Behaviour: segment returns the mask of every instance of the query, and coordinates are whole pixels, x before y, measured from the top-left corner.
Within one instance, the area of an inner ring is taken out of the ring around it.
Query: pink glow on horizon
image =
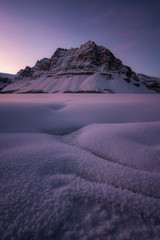
[[[120,1],[116,0],[112,2],[107,0],[102,0],[100,5],[98,0],[89,1],[85,0],[85,9],[83,1],[76,2],[72,0],[68,2],[64,1],[62,2],[57,0],[53,1],[49,0],[44,1],[38,0],[33,1],[29,0],[27,2],[18,0],[10,1],[6,0],[1,2],[0,17],[0,72],[15,73],[27,65],[32,66],[40,59],[46,57],[51,57],[55,50],[59,47],[69,48],[72,47],[78,47],[89,40],[95,41],[98,45],[102,45],[114,51],[114,55],[121,59],[127,65],[145,74],[160,76],[159,65],[159,61],[160,51],[159,47],[160,35],[159,9],[160,5],[158,2],[151,3],[144,1]],[[143,53],[140,56],[139,52]]]
[[[58,46],[58,42],[56,38],[53,42],[54,36],[60,36],[60,39],[65,39],[64,34],[54,27],[54,29],[40,22],[25,18],[23,19],[14,15],[9,15],[0,11],[0,27],[1,31],[0,42],[1,49],[0,62],[0,72],[5,72],[14,74],[22,68],[23,68],[27,65],[33,66],[36,62],[38,60],[44,57],[51,57],[51,56]],[[58,41],[62,44],[62,42]]]

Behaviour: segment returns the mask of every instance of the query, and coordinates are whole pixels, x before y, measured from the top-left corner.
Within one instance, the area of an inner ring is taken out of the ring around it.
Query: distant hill
[[[160,93],[160,78],[148,76],[143,74],[138,73],[140,74],[137,74],[138,77],[142,83],[146,85],[147,88],[152,90],[158,93]]]
[[[4,87],[13,82],[13,80],[15,77],[15,75],[11,74],[4,73],[0,73],[0,90],[4,88]]]

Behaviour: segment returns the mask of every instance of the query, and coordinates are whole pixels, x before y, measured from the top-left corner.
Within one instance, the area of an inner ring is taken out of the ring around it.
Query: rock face
[[[130,67],[123,65],[122,61],[115,57],[112,52],[108,49],[102,46],[97,46],[93,41],[89,41],[83,44],[78,48],[74,48],[68,49],[58,48],[49,60],[49,58],[44,58],[36,62],[35,66],[31,68],[27,66],[25,69],[19,71],[14,79],[15,83],[8,86],[1,91],[28,92],[95,92],[136,93],[147,92],[148,90],[144,84],[141,84],[137,76]]]
[[[37,78],[46,73],[50,76],[75,75],[89,75],[93,74],[98,71],[103,75],[107,76],[108,73],[108,79],[111,75],[110,72],[114,72],[120,74],[120,73],[124,74],[129,78],[134,77],[138,81],[136,74],[132,71],[130,67],[123,65],[121,61],[114,56],[111,51],[106,48],[102,46],[98,46],[92,41],[88,41],[88,42],[80,46],[80,48],[74,48],[68,49],[58,48],[55,52],[50,59],[44,58],[36,63],[33,69],[27,66],[24,70],[20,70],[16,75],[16,79],[23,79],[29,77],[33,79]]]
[[[45,72],[45,71],[49,71],[50,67],[50,59],[46,58],[44,58],[42,59],[36,63],[34,67],[32,68],[28,66],[27,65],[25,69],[21,69],[17,74],[15,78],[15,79],[19,80],[18,79],[22,80],[20,79],[29,78],[27,77],[31,78],[35,78],[39,76]]]

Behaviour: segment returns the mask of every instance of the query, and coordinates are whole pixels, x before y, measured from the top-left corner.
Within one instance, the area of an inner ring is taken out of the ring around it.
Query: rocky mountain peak
[[[134,72],[130,68],[126,66],[117,58],[113,54],[110,50],[102,46],[98,46],[94,41],[88,41],[83,44],[78,48],[64,49],[66,48],[58,48],[49,60],[49,58],[44,58],[37,62],[33,68],[27,66],[24,70],[20,70],[17,74],[16,79],[20,79],[29,78],[34,79],[38,78],[43,75],[53,76],[72,75],[90,75],[96,73],[97,71],[107,76],[107,73],[110,77],[114,73],[126,75],[126,78],[134,77],[138,82],[138,78]]]
[[[151,89],[158,92],[157,88],[160,86],[157,83],[148,81],[147,86],[144,82],[140,81],[138,76],[133,72],[131,68],[123,64],[121,60],[115,57],[113,53],[107,48],[103,46],[99,46],[93,41],[88,41],[80,46],[79,48],[72,48],[68,49],[62,48],[57,48],[51,58],[44,58],[36,62],[36,64],[32,67],[27,66],[25,69],[20,70],[17,74],[14,82],[6,86],[2,83],[3,92],[34,92],[38,93],[47,92],[53,93],[54,92],[62,92],[66,93],[75,92],[88,92],[119,93],[145,93]],[[150,86],[152,83],[152,89]]]
[[[97,46],[95,42],[90,40],[80,46],[81,49],[86,48],[93,48]]]

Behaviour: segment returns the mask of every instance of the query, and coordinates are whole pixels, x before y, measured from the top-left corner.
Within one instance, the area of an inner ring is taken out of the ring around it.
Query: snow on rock
[[[105,76],[102,76],[102,74],[98,72],[97,72],[89,76],[87,75],[64,76],[58,77],[48,77],[42,76],[35,80],[30,80],[25,78],[25,79],[17,81],[15,83],[8,85],[4,90],[3,88],[2,92],[29,93],[36,92],[52,93],[56,93],[58,92],[60,93],[67,92],[90,91],[99,92],[120,93],[152,93],[154,92],[148,90],[144,85],[142,85],[138,87],[134,85],[129,84],[120,77],[119,77],[115,74],[113,79],[107,80]]]
[[[17,73],[13,83],[5,87],[2,92],[8,93],[12,92],[21,93],[42,93],[73,92],[86,91],[110,93],[154,93],[154,91],[150,90],[143,84],[139,80],[139,79],[130,67],[124,65],[121,60],[115,57],[111,51],[105,47],[96,45],[93,41],[89,41],[77,48],[66,49],[60,48],[57,49],[50,59],[48,58],[44,58],[37,62],[33,68],[28,66]]]
[[[119,94],[115,95],[97,94],[63,94],[47,95],[41,94],[35,95],[29,94],[7,95],[0,95],[0,147],[1,151],[0,164],[0,239],[27,239],[47,240],[54,239],[58,240],[83,239],[132,239],[143,240],[158,239],[160,235],[160,161],[159,157],[160,147],[160,124],[159,95],[139,95]]]

